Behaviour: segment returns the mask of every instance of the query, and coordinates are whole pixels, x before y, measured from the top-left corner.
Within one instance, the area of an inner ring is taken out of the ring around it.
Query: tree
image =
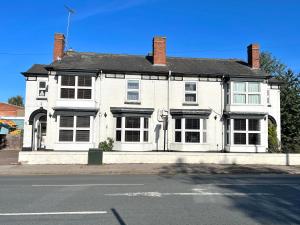
[[[273,124],[269,119],[268,124],[268,151],[272,153],[279,153],[280,151],[279,145],[278,142],[277,134],[276,129],[277,129],[275,124]]]
[[[8,99],[8,103],[14,105],[18,106],[22,106],[22,107],[24,106],[23,101],[23,100],[22,96],[17,95],[19,96],[15,96]]]
[[[273,76],[282,81],[283,81],[283,85],[281,87],[280,97],[281,115],[281,146],[283,152],[300,152],[300,74],[295,74],[291,69],[287,69],[287,66],[282,63],[277,59],[269,53],[265,52],[261,54],[261,68],[265,70],[269,74]]]

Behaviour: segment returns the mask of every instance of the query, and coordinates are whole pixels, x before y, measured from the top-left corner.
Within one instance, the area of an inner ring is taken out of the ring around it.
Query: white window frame
[[[41,80],[39,81],[38,82],[38,95],[37,93],[38,98],[47,98],[47,81]],[[41,84],[42,82],[45,83],[45,88],[41,88],[40,86],[40,82]],[[40,95],[40,91],[44,91],[45,95],[43,96]]]
[[[62,100],[75,100],[86,101],[90,101],[94,99],[94,85],[95,79],[92,75],[91,80],[91,85],[90,87],[84,86],[78,86],[78,76],[79,75],[75,76],[75,85],[73,86],[66,86],[61,84],[62,80],[62,76],[59,76],[58,83],[59,83],[58,88],[59,99]],[[90,89],[91,91],[91,98],[89,99],[82,99],[77,97],[78,91],[78,89]],[[75,89],[74,92],[74,98],[61,98],[61,90],[62,88]]]
[[[197,95],[198,89],[198,82],[196,81],[185,81],[184,84],[184,100],[183,102],[187,104],[197,104],[198,100],[198,93]],[[192,83],[195,84],[196,90],[194,91],[188,91],[185,89],[185,85],[188,83]],[[186,101],[186,94],[195,94],[196,99],[194,100],[196,101]]]
[[[232,128],[231,127],[232,133],[232,134],[231,138],[230,143],[232,143],[232,145],[239,146],[261,146],[262,142],[262,138],[261,140],[262,134],[262,121],[261,119],[253,118],[235,118],[230,120],[230,124]],[[246,135],[246,144],[235,144],[234,139],[234,134],[237,133],[245,133]],[[244,130],[235,130],[234,127],[235,119],[241,119],[246,120],[246,129]],[[254,145],[256,144],[249,144],[249,134],[250,134],[253,133],[259,134],[260,140],[260,144]],[[250,131],[249,128],[249,121],[250,119],[254,119],[259,121],[259,130],[257,131]]]
[[[237,105],[260,105],[262,104],[261,93],[261,83],[259,82],[254,82],[238,81],[234,81],[231,86],[233,87],[231,88],[232,98],[230,99],[232,103],[232,104]],[[237,91],[234,90],[234,85],[237,83],[245,83],[245,92]],[[257,92],[250,92],[249,89],[249,83],[257,83],[259,86],[259,91]],[[235,95],[245,95],[245,103],[235,103],[234,98]],[[259,95],[259,103],[249,103],[249,95]]]
[[[140,102],[141,100],[141,84],[140,79],[126,79],[126,98],[125,102]],[[138,92],[138,99],[136,100],[132,100],[128,99],[128,93],[129,91],[133,91]],[[134,81],[136,82],[137,80],[139,88],[137,89],[130,89],[128,88],[128,84],[130,81]]]
[[[204,118],[174,118],[174,124],[173,122],[174,128],[174,138],[173,142],[175,143],[190,144],[206,144],[208,139],[207,130],[208,124],[208,120]],[[185,139],[185,133],[188,132],[199,132],[200,134],[199,142],[186,142]],[[185,126],[186,123],[186,119],[199,119],[199,129],[186,129]],[[175,132],[181,132],[181,142],[176,142],[175,140],[176,136]],[[176,129],[176,119],[182,120],[181,121],[181,129]],[[206,140],[204,143],[204,132],[206,135]],[[205,128],[204,123],[206,123],[206,127]],[[205,120],[207,122],[202,122]]]
[[[73,118],[73,127],[60,127],[60,120],[61,116],[59,114],[58,117],[58,129],[57,142],[60,143],[79,143],[88,144],[92,142],[92,121],[92,116],[89,116],[90,120],[90,127],[77,127],[77,115],[74,115]],[[73,140],[71,141],[59,141],[59,136],[60,130],[72,130],[73,132]],[[77,130],[89,130],[89,140],[88,142],[82,141],[76,141],[76,134]]]
[[[121,131],[121,141],[117,141],[115,142],[124,143],[133,143],[131,144],[138,143],[149,143],[150,141],[150,132],[149,134],[150,126],[150,119],[149,117],[145,117],[133,116],[132,117],[139,117],[140,121],[140,128],[125,128],[125,121],[126,117],[130,117],[132,116],[120,116],[121,120],[121,128],[117,128],[116,126],[118,117],[115,118],[115,141],[116,139],[116,133],[117,131]],[[140,133],[140,141],[136,142],[131,142],[125,141],[125,132],[127,131],[139,131]],[[144,118],[147,118],[148,120],[148,128],[144,128]],[[144,141],[144,131],[147,131],[148,133],[148,141]]]

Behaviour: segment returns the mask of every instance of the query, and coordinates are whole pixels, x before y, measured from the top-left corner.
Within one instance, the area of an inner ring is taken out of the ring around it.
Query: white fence
[[[300,154],[294,154],[248,153],[216,153],[174,152],[103,152],[103,163],[106,164],[129,163],[185,163],[198,164],[202,163],[223,164],[238,164],[242,165],[247,164],[276,165],[300,165]],[[39,151],[35,152],[19,152],[19,162],[22,164],[87,164],[88,160],[88,152],[46,152]]]

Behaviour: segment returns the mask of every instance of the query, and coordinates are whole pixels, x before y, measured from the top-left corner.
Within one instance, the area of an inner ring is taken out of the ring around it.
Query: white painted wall
[[[207,153],[175,152],[103,152],[103,163],[106,164],[131,163],[185,163],[198,164],[202,163],[223,164],[230,164],[245,165],[249,164],[266,165],[300,165],[300,154],[280,154],[262,153],[258,154],[254,153]],[[19,162],[22,164],[88,164],[88,152],[67,152],[69,151],[59,152],[56,151],[52,152],[19,152]]]
[[[105,78],[105,73],[94,78],[93,99],[81,101],[77,100],[62,100],[59,95],[60,91],[59,79],[55,76],[55,72],[51,72],[48,78],[40,78],[48,81],[48,100],[37,100],[37,81],[26,81],[25,129],[24,130],[24,147],[31,147],[31,135],[32,131],[28,121],[30,114],[41,106],[48,110],[47,123],[47,131],[46,144],[47,149],[53,149],[57,151],[62,151],[66,150],[75,151],[87,150],[93,147],[97,147],[99,142],[105,140],[109,137],[115,138],[115,130],[116,122],[110,110],[110,107],[154,108],[154,112],[149,119],[149,141],[146,143],[127,143],[115,142],[114,146],[114,150],[127,151],[140,151],[163,150],[163,135],[162,122],[157,121],[159,110],[168,110],[168,80],[142,80],[140,75],[127,74],[124,79]],[[255,106],[239,106],[231,104],[224,107],[224,94],[222,82],[218,81],[199,81],[199,78],[190,78],[186,78],[182,81],[170,81],[170,97],[169,108],[178,109],[211,109],[212,112],[207,120],[207,143],[203,144],[185,144],[175,143],[174,119],[169,115],[169,131],[167,139],[169,149],[177,151],[221,151],[224,147],[224,140],[223,123],[221,120],[221,116],[225,107],[234,112],[268,112],[280,123],[279,90],[271,90],[271,102],[272,107],[267,107],[266,98],[267,84],[261,83],[261,90],[262,104]],[[79,108],[93,107],[99,109],[91,128],[91,141],[88,143],[58,143],[58,121],[54,113],[53,107],[64,107],[72,107]],[[265,152],[267,147],[267,122],[262,121],[262,141],[261,146],[227,146],[227,150],[235,152]],[[126,103],[126,87],[128,79],[136,79],[140,80],[140,104],[130,104]],[[184,81],[197,81],[197,105],[184,105]],[[155,130],[160,127],[158,134],[159,137],[157,142]]]

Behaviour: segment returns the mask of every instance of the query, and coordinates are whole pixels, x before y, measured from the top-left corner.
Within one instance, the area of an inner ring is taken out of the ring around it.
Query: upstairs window
[[[185,102],[187,102],[196,103],[197,101],[197,86],[196,82],[185,82]]]
[[[91,99],[92,97],[92,77],[90,76],[61,76],[61,92],[60,94],[61,98],[66,99],[77,99]]]
[[[140,84],[139,80],[128,80],[127,83],[127,101],[139,101],[140,99]]]
[[[44,98],[46,97],[47,87],[46,81],[39,81],[38,86],[39,84],[38,89],[38,97],[40,98]]]
[[[236,104],[249,104],[256,105],[261,104],[261,98],[260,87],[260,83],[256,82],[234,82],[233,89],[233,103]]]

